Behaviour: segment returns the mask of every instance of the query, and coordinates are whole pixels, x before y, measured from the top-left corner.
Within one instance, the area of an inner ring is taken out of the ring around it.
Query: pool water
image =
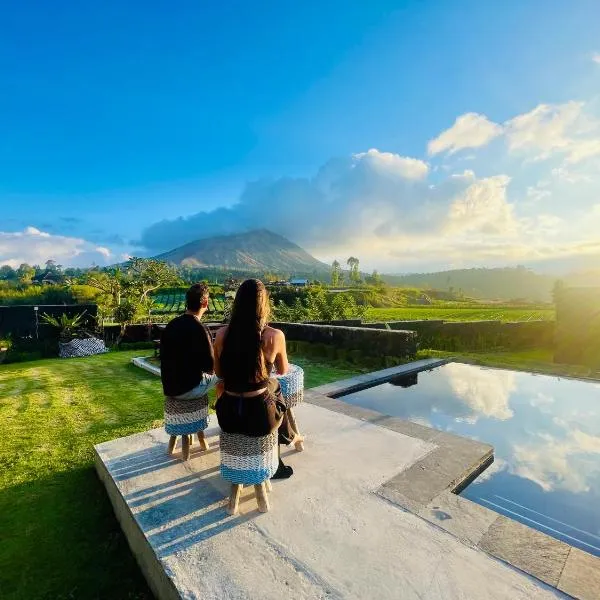
[[[495,453],[495,462],[461,492],[462,496],[600,557],[600,383],[588,382],[506,370],[484,368],[458,363],[449,363],[432,370],[398,378],[390,382],[344,396],[344,401],[431,427],[491,444]]]

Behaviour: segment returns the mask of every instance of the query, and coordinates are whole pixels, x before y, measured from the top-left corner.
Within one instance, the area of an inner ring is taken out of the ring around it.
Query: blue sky
[[[278,230],[325,260],[359,253],[366,267],[397,271],[518,263],[537,265],[597,255],[587,224],[600,216],[598,189],[600,64],[600,5],[594,0],[555,2],[398,1],[334,2],[228,2],[210,6],[199,3],[120,2],[86,3],[9,2],[4,8],[0,31],[0,262],[41,261],[48,254],[66,264],[113,261],[125,253],[149,255],[195,238],[263,226]],[[462,116],[476,113],[447,135],[464,140],[458,144],[427,146]],[[392,157],[423,162],[428,171],[412,171]],[[452,250],[428,242],[441,236],[452,241]]]

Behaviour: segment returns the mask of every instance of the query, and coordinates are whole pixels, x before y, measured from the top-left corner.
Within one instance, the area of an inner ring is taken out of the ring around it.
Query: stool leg
[[[301,435],[298,428],[292,408],[289,408],[287,412],[289,421],[291,427],[298,436]],[[303,441],[297,441],[295,444],[295,449],[299,452],[304,451],[304,445]]]
[[[271,479],[267,479],[264,483],[265,483],[266,491],[270,493],[271,491],[272,493],[272,484],[270,480]]]
[[[172,454],[175,448],[177,440],[177,436],[171,435],[168,444],[168,448],[167,452],[169,455]]]
[[[241,491],[244,485],[240,484],[232,484],[231,489],[229,501],[227,511],[230,515],[237,515],[239,508],[239,502]]]
[[[188,461],[190,454],[190,446],[191,436],[187,435],[182,435],[182,457],[184,461]]]
[[[258,506],[258,510],[263,513],[268,512],[270,508],[266,488],[265,482],[254,486]]]
[[[205,451],[209,449],[209,444],[205,438],[204,433],[204,431],[199,431],[197,432],[197,436],[201,449],[201,450]]]

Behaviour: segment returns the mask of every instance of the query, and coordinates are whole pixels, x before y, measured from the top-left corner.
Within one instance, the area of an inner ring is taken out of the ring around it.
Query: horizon
[[[0,100],[0,206],[0,264],[43,264],[48,258],[69,267],[120,263],[127,255],[154,256],[199,239],[263,228],[288,238],[324,263],[350,255],[361,258],[361,270],[393,274],[523,265],[537,272],[559,274],[596,268],[600,255],[600,47],[597,38],[600,5],[590,0],[556,3],[550,8],[539,0],[519,6],[484,6],[472,0],[450,4],[442,2],[307,3],[290,9],[270,1],[257,10],[242,3],[204,8],[185,2],[176,13],[141,1],[82,7],[71,1],[52,9],[39,0],[25,7],[13,3],[5,12],[0,43],[6,92]]]

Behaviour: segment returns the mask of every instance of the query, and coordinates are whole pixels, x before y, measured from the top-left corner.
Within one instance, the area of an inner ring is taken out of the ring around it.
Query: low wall
[[[361,356],[402,359],[414,358],[418,349],[417,333],[413,331],[392,331],[366,328],[308,324],[302,323],[273,323],[272,325],[280,329],[285,333],[287,340],[294,342],[303,342],[331,346],[348,352],[357,359]]]
[[[569,288],[561,290],[556,296],[556,330],[554,360],[559,363],[585,365],[594,368],[600,368],[600,288],[594,287],[587,288]]]
[[[95,318],[97,314],[97,304],[79,304],[75,305],[37,305],[37,332],[36,328],[36,313],[34,305],[22,305],[0,306],[0,337],[6,337],[10,335],[14,338],[55,339],[56,329],[43,323],[42,315],[47,314],[54,317],[59,317],[64,314],[73,317],[78,314],[85,312],[84,323],[91,328],[95,327]]]
[[[420,347],[425,348],[450,351],[472,351],[501,349],[512,350],[539,348],[553,349],[555,326],[554,321],[534,321],[512,322],[488,321],[458,322],[438,320],[419,320],[417,321],[400,321],[385,323],[374,323],[364,324],[360,327],[371,329],[408,330],[417,331],[419,338]]]

